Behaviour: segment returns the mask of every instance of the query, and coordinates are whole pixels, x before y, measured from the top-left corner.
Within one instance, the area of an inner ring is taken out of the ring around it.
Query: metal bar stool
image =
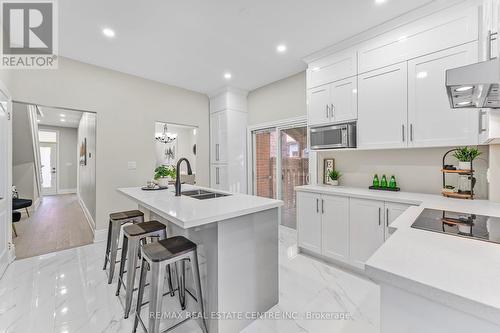
[[[159,333],[162,306],[164,283],[165,277],[167,273],[167,265],[175,265],[176,274],[178,279],[179,297],[183,311],[185,308],[185,276],[184,265],[185,261],[191,262],[191,269],[193,274],[196,297],[189,293],[197,303],[200,315],[196,316],[199,321],[199,325],[205,333],[208,333],[205,319],[200,277],[199,273],[197,253],[197,245],[184,237],[180,236],[175,236],[164,240],[144,245],[141,250],[142,260],[136,312],[133,332],[135,333],[139,322],[145,331],[149,333]],[[149,270],[153,273],[150,284],[149,312],[148,330],[140,316],[147,274]],[[166,331],[173,329],[191,318],[189,317],[167,329]]]
[[[131,308],[134,289],[134,285],[137,262],[139,252],[139,248],[141,243],[145,244],[148,237],[157,237],[159,240],[166,239],[166,226],[158,221],[150,221],[146,222],[142,222],[123,227],[123,239],[118,281],[116,296],[119,296],[121,286],[124,285],[126,293],[125,302],[124,318],[127,319]],[[169,285],[173,297],[173,289],[170,274],[169,277]],[[124,282],[123,275],[127,271],[126,284]],[[127,269],[125,272],[125,265],[127,265]]]
[[[144,222],[144,213],[138,210],[132,210],[130,211],[126,211],[114,213],[110,213],[110,219],[108,227],[107,244],[104,265],[103,270],[106,270],[107,264],[110,261],[110,267],[108,277],[108,284],[111,284],[113,279],[115,269],[119,238],[120,234],[120,229],[123,224],[130,223],[135,223]]]

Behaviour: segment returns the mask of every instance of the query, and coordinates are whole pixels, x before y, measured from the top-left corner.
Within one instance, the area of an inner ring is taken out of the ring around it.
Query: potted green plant
[[[328,175],[331,181],[330,180],[330,184],[334,186],[338,186],[339,184],[339,180],[342,175],[339,171],[335,170],[331,170]]]
[[[171,181],[175,180],[176,176],[176,170],[174,166],[169,166],[161,165],[156,168],[154,172],[155,172],[154,178],[157,182],[160,187],[168,187],[169,180],[170,181]]]
[[[482,154],[476,147],[459,147],[453,154],[453,155],[459,162],[459,167],[457,167],[461,170],[471,170],[472,168],[472,161],[476,158]]]

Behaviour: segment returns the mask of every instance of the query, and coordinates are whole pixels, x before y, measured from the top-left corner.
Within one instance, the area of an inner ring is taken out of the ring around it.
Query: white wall
[[[427,148],[425,149],[402,149],[386,150],[352,151],[335,150],[318,154],[318,183],[323,183],[321,175],[323,175],[323,158],[335,158],[335,168],[343,174],[340,183],[346,186],[364,187],[366,188],[372,184],[374,174],[378,174],[379,180],[383,173],[388,177],[395,175],[397,182],[403,191],[436,194],[441,194],[442,180],[441,166],[443,153],[452,148]],[[488,198],[488,187],[486,177],[488,165],[488,148],[484,146],[480,148],[483,153],[474,163],[474,168],[476,172],[477,183],[475,189],[478,198]],[[456,160],[450,156],[448,164],[457,164]]]
[[[80,155],[80,148],[86,138],[86,151],[87,161],[85,166],[80,163],[80,157],[78,157],[78,194],[86,209],[91,216],[94,222],[96,221],[96,143],[96,115],[91,113],[85,112],[80,121],[78,129],[78,137],[77,141],[78,149],[78,156]]]
[[[34,204],[39,198],[36,189],[34,163],[30,162],[16,165],[13,166],[12,170],[13,186],[15,186],[20,198],[33,200]]]
[[[301,116],[305,116],[307,112],[306,101],[306,76],[305,71],[292,76],[257,89],[248,93],[248,125],[254,125],[268,122],[281,120]]]
[[[197,182],[201,185],[209,185],[209,101],[206,95],[86,64],[60,57],[58,70],[0,70],[0,81],[6,82],[14,100],[44,105],[97,112],[96,181],[96,219],[97,229],[107,229],[108,215],[111,212],[136,208],[136,204],[117,192],[118,187],[139,186],[152,178],[155,165],[154,142],[151,138],[154,131],[155,121],[159,121],[198,126]],[[134,161],[138,164],[136,170],[128,170],[128,161]]]
[[[36,190],[35,175],[35,171],[33,147],[27,107],[25,104],[13,103],[12,132],[13,137],[12,146],[12,183],[16,188],[21,198],[31,199],[35,203],[39,198]]]
[[[53,126],[39,125],[39,130],[45,130],[56,131],[59,133],[58,140],[58,163],[59,167],[57,171],[58,173],[58,192],[60,191],[64,193],[71,191],[76,190],[77,186],[77,140],[78,130],[74,128]]]

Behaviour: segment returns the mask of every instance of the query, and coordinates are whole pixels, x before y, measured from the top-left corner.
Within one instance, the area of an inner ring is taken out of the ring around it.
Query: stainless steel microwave
[[[356,123],[346,123],[344,124],[339,124],[310,128],[310,144],[311,150],[328,149],[351,148],[356,148]]]

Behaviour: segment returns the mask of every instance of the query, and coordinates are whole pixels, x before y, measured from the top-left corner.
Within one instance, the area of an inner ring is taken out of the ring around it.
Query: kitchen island
[[[241,194],[234,194],[203,200],[183,195],[176,197],[173,186],[170,190],[146,191],[136,188],[121,188],[117,190],[136,202],[145,215],[145,220],[157,220],[167,225],[167,236],[183,235],[197,244],[205,312],[209,332],[231,333],[240,331],[258,317],[258,313],[265,312],[278,303],[279,298],[278,277],[278,245],[279,209],[282,205],[282,201]],[[183,184],[183,192],[200,189],[208,191],[221,192]],[[188,278],[187,287],[191,290]]]

